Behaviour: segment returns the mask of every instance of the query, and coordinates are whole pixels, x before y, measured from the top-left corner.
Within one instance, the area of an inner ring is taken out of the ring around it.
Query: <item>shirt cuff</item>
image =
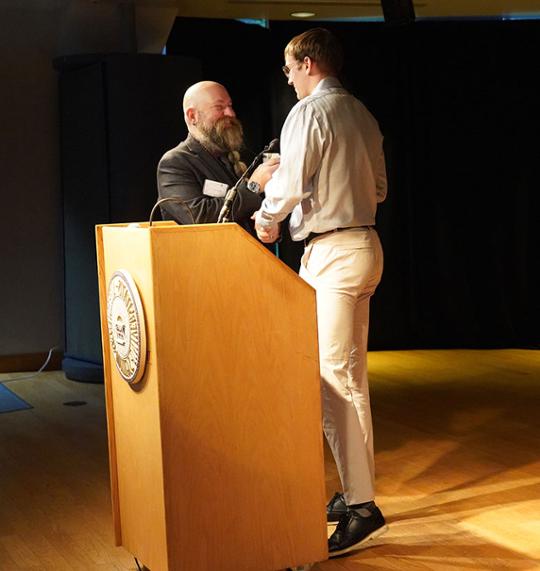
[[[262,210],[258,210],[256,216],[255,223],[260,226],[267,228],[274,226],[277,226],[278,223],[274,220],[274,217],[270,214]]]

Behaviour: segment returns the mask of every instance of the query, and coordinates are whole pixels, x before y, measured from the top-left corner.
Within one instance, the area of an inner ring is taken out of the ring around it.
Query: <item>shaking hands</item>
[[[279,166],[280,159],[276,157],[262,163],[253,173],[250,180],[259,183],[262,192],[265,186]],[[280,225],[263,226],[255,222],[255,229],[259,240],[264,243],[273,243],[280,237]],[[256,220],[257,211],[252,216],[252,220]]]

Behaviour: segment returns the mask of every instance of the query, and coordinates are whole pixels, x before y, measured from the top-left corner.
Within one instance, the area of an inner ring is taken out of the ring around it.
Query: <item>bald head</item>
[[[210,81],[202,81],[190,86],[186,91],[183,100],[183,106],[184,114],[191,107],[199,108],[201,105],[210,104],[215,100],[226,100],[230,102],[230,97],[224,86],[216,82]]]
[[[232,106],[232,101],[229,94],[224,86],[214,81],[201,81],[189,87],[184,94],[183,103],[184,118],[189,131],[196,139],[215,148],[227,147],[229,151],[238,148],[242,143],[242,129]],[[222,129],[225,134],[232,137],[231,141],[224,142],[220,134],[216,140],[213,132],[218,128]]]

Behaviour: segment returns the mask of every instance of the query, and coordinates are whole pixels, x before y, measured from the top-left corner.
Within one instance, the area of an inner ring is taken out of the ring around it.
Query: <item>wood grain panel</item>
[[[111,357],[108,336],[107,313],[107,278],[105,270],[105,264],[103,240],[103,226],[96,226],[96,235],[97,267],[100,305],[100,318],[103,361],[107,426],[111,493],[115,545],[122,545],[121,521],[118,484],[118,474],[114,412],[111,370]]]
[[[108,341],[105,348],[106,382],[112,405],[107,411],[114,419],[114,432],[112,445],[117,466],[112,468],[112,473],[116,470],[118,487],[118,509],[120,516],[122,545],[147,565],[157,571],[167,569],[167,554],[161,435],[158,385],[153,353],[155,349],[152,268],[148,231],[115,225],[102,228],[103,239],[104,261],[100,279],[107,285],[115,271],[122,269],[128,270],[139,290],[146,318],[147,338],[147,360],[145,376],[134,388],[123,380],[109,354]],[[102,319],[107,320],[103,310],[107,297],[101,299]],[[103,329],[103,338],[107,339],[106,322]]]
[[[183,568],[193,571],[211,569],[269,571],[326,557],[325,500],[319,378],[314,290],[235,224],[181,227],[165,222],[154,227],[113,225],[102,228],[104,261],[99,278],[106,285],[115,270],[128,269],[140,290],[148,326],[148,370],[140,386],[133,388],[122,381],[105,346],[109,412],[113,417],[111,455],[116,463],[117,501],[122,544],[154,571]]]
[[[235,569],[272,570],[326,557],[326,531],[322,440],[314,290],[236,225],[222,226],[210,225],[184,228],[180,241],[175,228],[153,229],[153,253],[155,277],[156,336],[161,342],[158,349],[165,479],[173,488],[166,496],[170,555],[180,569]]]

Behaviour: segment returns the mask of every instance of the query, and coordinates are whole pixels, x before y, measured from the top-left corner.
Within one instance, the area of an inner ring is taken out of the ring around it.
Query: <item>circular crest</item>
[[[143,376],[146,362],[146,337],[144,313],[137,287],[130,274],[125,270],[119,270],[114,273],[109,282],[107,298],[107,313],[109,340],[113,356],[118,370],[123,379],[132,385],[139,382]]]

